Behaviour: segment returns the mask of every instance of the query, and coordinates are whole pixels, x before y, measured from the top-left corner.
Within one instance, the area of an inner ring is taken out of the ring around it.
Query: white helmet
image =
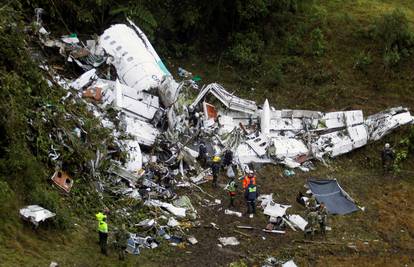
[[[390,144],[388,143],[386,143],[384,147],[387,149],[390,148]]]

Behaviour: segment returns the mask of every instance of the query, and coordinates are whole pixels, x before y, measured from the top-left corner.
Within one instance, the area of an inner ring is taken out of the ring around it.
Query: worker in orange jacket
[[[242,183],[243,189],[246,190],[250,183],[251,180],[252,182],[252,184],[256,185],[256,178],[253,171],[252,170],[248,170],[246,171],[247,175],[243,177]]]

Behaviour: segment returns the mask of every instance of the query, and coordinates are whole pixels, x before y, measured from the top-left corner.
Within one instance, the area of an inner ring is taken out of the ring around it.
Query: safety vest
[[[108,226],[106,222],[104,221],[99,221],[98,231],[104,233],[108,233]]]
[[[99,221],[97,222],[104,220],[102,219],[106,218],[106,215],[101,212],[100,212],[95,215],[97,220]]]
[[[236,192],[236,188],[235,181],[231,181],[228,185],[228,188],[227,188],[229,192]]]
[[[250,186],[252,187],[248,187],[248,189],[249,193],[253,193],[256,192],[256,186]]]
[[[254,176],[250,178],[249,176],[245,176],[243,180],[243,189],[246,189],[250,183],[250,180],[252,180],[252,184],[256,185],[256,177]]]

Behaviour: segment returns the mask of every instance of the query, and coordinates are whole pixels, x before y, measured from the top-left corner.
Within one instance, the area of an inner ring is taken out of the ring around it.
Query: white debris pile
[[[44,221],[55,216],[56,214],[38,205],[30,205],[20,209],[20,214],[23,219],[30,222],[36,226],[36,228],[39,224],[39,223]]]

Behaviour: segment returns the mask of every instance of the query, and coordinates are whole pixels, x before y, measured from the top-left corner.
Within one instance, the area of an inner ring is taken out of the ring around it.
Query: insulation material
[[[102,88],[93,86],[92,86],[83,91],[82,96],[82,97],[86,98],[90,98],[95,100],[96,101],[101,101],[102,99]]]

